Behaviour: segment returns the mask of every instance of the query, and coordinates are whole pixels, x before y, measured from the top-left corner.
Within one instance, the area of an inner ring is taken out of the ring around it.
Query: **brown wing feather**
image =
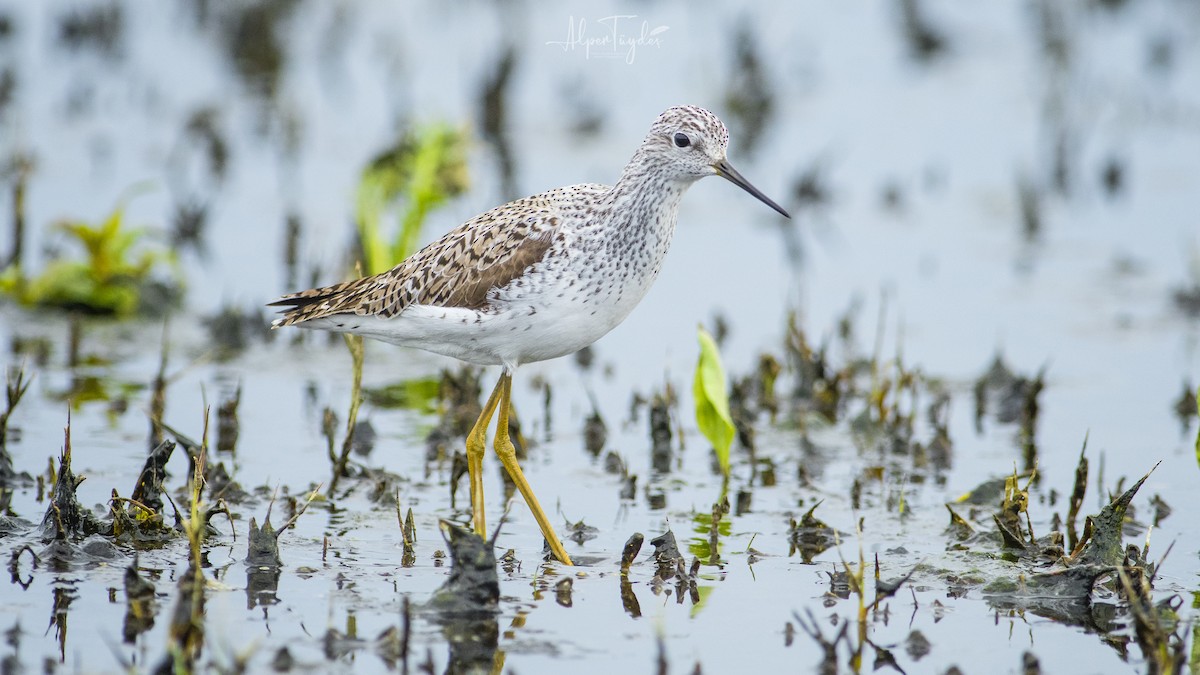
[[[284,307],[283,316],[274,322],[273,327],[288,326],[319,318],[346,313],[392,317],[413,304],[480,309],[487,305],[487,295],[492,289],[505,286],[542,258],[550,248],[560,220],[547,208],[546,201],[532,196],[479,215],[427,246],[392,269],[380,274],[285,296],[269,304]]]

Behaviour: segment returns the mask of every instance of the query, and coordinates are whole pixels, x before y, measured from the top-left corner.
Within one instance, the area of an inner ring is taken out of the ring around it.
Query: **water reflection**
[[[127,568],[124,575],[124,587],[126,599],[126,612],[122,628],[123,641],[127,644],[134,644],[138,636],[153,628],[158,610],[154,585],[139,574],[137,557]]]
[[[500,590],[493,542],[484,540],[473,532],[452,523],[442,520],[440,526],[450,551],[452,566],[449,578],[435,594],[427,608],[431,610],[430,621],[439,625],[449,648],[449,659],[446,669],[447,674],[494,672],[498,673],[504,664],[505,654],[498,649],[499,634],[498,619]]]
[[[52,587],[52,606],[48,629],[52,628],[59,647],[60,662],[65,662],[67,639],[67,623],[70,605],[78,598],[78,593],[75,587],[78,581],[70,579],[58,579]]]
[[[261,605],[265,608],[279,603],[280,599],[277,594],[279,582],[281,575],[281,567],[268,565],[246,565],[246,585],[247,609],[252,609]]]

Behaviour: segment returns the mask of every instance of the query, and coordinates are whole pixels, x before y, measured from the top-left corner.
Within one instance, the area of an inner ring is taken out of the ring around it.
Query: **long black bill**
[[[719,175],[740,187],[785,217],[790,218],[790,214],[780,206],[747,181],[738,171],[733,168],[727,160],[723,160],[713,165]]]

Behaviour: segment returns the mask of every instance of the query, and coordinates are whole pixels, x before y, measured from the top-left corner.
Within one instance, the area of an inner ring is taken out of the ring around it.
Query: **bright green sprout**
[[[701,432],[713,446],[724,476],[728,478],[730,471],[730,450],[735,434],[735,427],[731,417],[727,391],[727,382],[717,346],[712,336],[701,326],[698,331],[700,353],[696,368],[693,389],[697,424]]]
[[[469,185],[466,159],[467,133],[443,123],[419,128],[406,134],[397,144],[374,158],[361,174],[356,203],[356,219],[363,251],[365,271],[368,275],[378,274],[396,265],[416,250],[422,225],[428,213],[465,191]],[[391,243],[387,242],[382,230],[382,219],[385,212],[399,201],[404,204],[399,217],[400,227]]]

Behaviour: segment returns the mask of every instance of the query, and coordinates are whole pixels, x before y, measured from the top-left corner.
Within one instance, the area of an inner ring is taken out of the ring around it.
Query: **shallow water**
[[[722,181],[702,181],[684,199],[676,241],[657,286],[628,320],[596,345],[594,367],[582,369],[570,358],[521,368],[513,394],[532,447],[524,469],[550,512],[599,528],[597,539],[567,546],[580,568],[540,565],[541,535],[518,499],[496,540],[498,554],[512,547],[520,566],[500,572],[499,652],[512,672],[649,670],[663,652],[671,672],[732,672],[817,666],[822,654],[795,618],[812,612],[827,639],[855,615],[856,601],[826,596],[840,554],[828,549],[808,565],[788,551],[789,520],[824,499],[816,515],[846,535],[842,555],[879,554],[885,579],[923,568],[868,624],[867,660],[887,649],[907,672],[1014,672],[1028,649],[1048,672],[1129,672],[1146,668],[1135,643],[1125,657],[1089,628],[993,606],[977,586],[960,594],[939,570],[1002,576],[1012,566],[947,550],[945,502],[1023,463],[1015,424],[975,423],[971,387],[998,351],[1022,375],[1047,372],[1036,436],[1039,474],[1030,512],[1040,535],[1063,504],[1085,434],[1092,470],[1084,512],[1100,509],[1099,468],[1105,493],[1160,464],[1134,502],[1138,521],[1147,522],[1155,494],[1175,510],[1149,539],[1152,560],[1175,544],[1156,581],[1156,597],[1196,593],[1196,420],[1181,424],[1172,409],[1185,384],[1200,381],[1199,324],[1172,304],[1172,293],[1199,278],[1196,197],[1200,189],[1200,10],[1165,0],[1106,10],[1090,3],[1058,7],[1069,57],[1058,63],[1041,52],[1038,5],[921,5],[948,46],[927,62],[909,55],[897,3],[724,5],[699,11],[684,3],[544,9],[508,4],[468,13],[424,5],[297,3],[276,24],[283,64],[266,97],[228,50],[234,11],[193,3],[123,3],[115,49],[63,42],[64,9],[16,2],[0,6],[12,25],[0,48],[16,76],[15,94],[1,111],[3,152],[35,156],[27,197],[26,261],[36,268],[57,240],[46,227],[62,217],[98,220],[136,183],[152,188],[128,202],[130,222],[165,229],[174,205],[194,198],[208,205],[205,255],[186,250],[187,309],[171,318],[167,422],[199,438],[203,412],[242,385],[238,451],[217,456],[253,496],[209,543],[205,665],[248,654],[252,671],[265,670],[283,645],[304,669],[386,671],[372,640],[400,620],[402,597],[423,604],[446,577],[437,519],[465,517],[449,501],[450,464],[424,460],[434,412],[363,406],[379,437],[364,463],[398,475],[399,502],[415,512],[416,564],[403,568],[394,505],[371,503],[366,485],[310,509],[280,541],[284,564],[273,605],[250,601],[244,558],[249,517],[263,518],[273,489],[300,496],[330,476],[319,412],[328,405],[343,419],[350,393],[350,361],[342,343],[284,333],[219,359],[205,319],[224,306],[252,309],[288,290],[282,262],[285,216],[301,219],[299,285],[340,279],[358,171],[393,138],[397,121],[447,120],[481,129],[479,89],[509,44],[517,55],[506,109],[520,195],[571,182],[611,182],[658,111],[679,102],[702,103],[726,118],[736,30],[747,25],[774,103],[750,154],[733,123],[730,159],[756,185],[794,212],[790,224]],[[948,469],[923,471],[862,443],[845,423],[810,430],[807,450],[793,415],[757,425],[758,456],[774,463],[776,484],[752,483],[747,455],[736,454],[732,486],[752,492],[750,512],[729,516],[719,565],[702,565],[697,583],[701,604],[653,588],[647,544],[628,576],[640,617],[622,599],[618,560],[628,536],[674,531],[682,548],[707,542],[705,521],[722,487],[689,412],[696,325],[720,314],[731,328],[722,353],[730,374],[746,375],[764,350],[782,358],[787,315],[794,310],[813,343],[831,342],[831,361],[845,360],[836,322],[850,313],[855,354],[895,359],[943,381],[951,396],[948,431],[955,446]],[[69,392],[82,376],[94,376],[107,394],[71,408],[74,457],[82,503],[102,507],[114,487],[127,495],[145,458],[149,385],[159,364],[162,322],[84,320],[80,350],[93,363],[68,368],[68,318],[2,304],[0,345],[44,337],[50,354],[11,422],[21,433],[8,442],[17,470],[38,475],[61,447]],[[0,587],[20,647],[5,647],[27,669],[46,661],[86,673],[149,668],[162,657],[187,545],[182,541],[141,554],[140,567],[157,576],[158,618],[133,644],[122,644],[123,572],[132,551],[58,570],[21,559],[18,582]],[[479,139],[470,152],[472,189],[429,219],[427,240],[506,197],[493,145]],[[685,433],[669,474],[652,471],[646,412],[630,421],[630,398],[661,391],[666,382],[680,394],[676,423]],[[631,60],[556,46],[580,18],[594,31],[617,14],[630,14],[629,35],[665,24],[658,46],[642,45]],[[453,362],[425,353],[368,345],[366,387],[434,376]],[[620,499],[621,480],[583,449],[583,424],[593,397],[609,428],[608,444],[640,479],[633,500]],[[217,179],[183,129],[189,115],[208,106],[229,149],[227,172]],[[430,655],[437,671],[446,670],[451,650],[438,625],[417,615],[410,668]],[[828,201],[806,207],[791,193],[794,182],[817,164]],[[1040,230],[1023,235],[1018,182],[1040,190]],[[46,508],[32,485],[15,490],[12,511],[37,522]],[[330,657],[322,637],[353,624],[365,643]],[[488,525],[502,515],[500,468],[488,458]],[[865,487],[861,510],[851,509],[850,485],[876,465],[884,478]],[[1067,189],[1053,190],[1055,145],[1062,136]],[[1101,178],[1110,159],[1121,166],[1121,187],[1110,194]],[[558,603],[553,584],[573,575],[570,607]],[[176,456],[168,485],[177,499],[186,467]],[[925,656],[904,647],[915,630],[932,644]],[[2,539],[6,554],[33,540],[31,533]],[[1133,634],[1119,607],[1113,635]],[[1098,589],[1097,608],[1118,600]]]

